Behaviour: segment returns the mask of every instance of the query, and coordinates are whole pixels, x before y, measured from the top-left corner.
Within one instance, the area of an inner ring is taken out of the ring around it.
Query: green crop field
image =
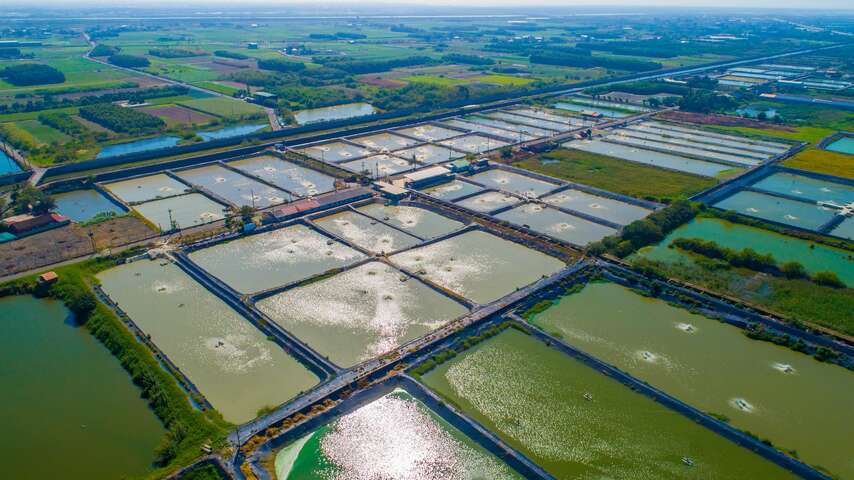
[[[560,149],[513,164],[518,167],[551,176],[635,197],[663,201],[684,198],[715,185],[715,180],[683,173],[674,172],[605,156],[571,149]]]
[[[28,120],[16,123],[16,126],[30,134],[36,141],[40,145],[50,144],[56,142],[63,142],[68,140],[71,138],[64,133],[49,126],[43,124],[37,120]]]
[[[237,117],[249,115],[263,114],[264,111],[262,107],[239,100],[225,97],[210,97],[177,102],[180,105],[207,113],[222,117]]]

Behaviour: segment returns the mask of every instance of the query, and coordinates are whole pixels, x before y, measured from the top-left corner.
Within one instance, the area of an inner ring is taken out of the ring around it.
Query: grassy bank
[[[36,285],[36,276],[26,277],[0,285],[0,295],[27,294],[46,295],[63,301],[70,310],[75,313],[77,320],[115,356],[140,390],[143,397],[167,429],[167,433],[157,450],[155,469],[144,478],[156,479],[191,463],[202,454],[201,446],[207,443],[216,448],[224,446],[224,438],[230,426],[216,411],[201,412],[193,408],[186,393],[179,387],[175,379],[161,366],[148,348],[138,341],[111,309],[97,300],[91,286],[97,284],[96,274],[115,265],[120,258],[114,257],[104,257],[85,261],[56,269],[60,280],[48,289],[42,289]]]
[[[854,155],[848,155],[815,148],[811,148],[803,151],[784,161],[783,165],[793,168],[854,179]]]
[[[712,179],[660,169],[601,155],[570,149],[560,149],[515,163],[514,166],[551,176],[630,196],[668,203],[673,200],[686,197],[713,186],[718,182]]]

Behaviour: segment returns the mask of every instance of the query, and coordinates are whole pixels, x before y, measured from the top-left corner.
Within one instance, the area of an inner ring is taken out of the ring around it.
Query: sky
[[[232,0],[183,0],[177,4],[171,0],[3,0],[0,11],[12,8],[37,6],[52,8],[87,7],[109,8],[120,7],[140,8],[151,7],[172,8],[179,7],[212,7],[247,8],[251,6],[286,7],[300,6],[304,8],[315,6],[319,11],[332,9],[336,6],[346,6],[350,5],[363,7],[367,4],[387,4],[399,7],[407,4],[415,6],[433,7],[437,6],[494,8],[544,6],[553,6],[567,8],[575,6],[593,7],[648,6],[720,8],[735,8],[810,9],[845,9],[854,11],[854,0],[811,0],[807,2],[800,0],[370,0],[325,0],[321,1],[291,0],[249,0],[236,3]]]

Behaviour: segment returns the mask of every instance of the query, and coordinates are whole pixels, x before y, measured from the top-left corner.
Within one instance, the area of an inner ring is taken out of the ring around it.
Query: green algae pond
[[[854,478],[854,459],[850,444],[851,433],[854,428],[854,411],[851,407],[854,396],[854,373],[835,365],[819,362],[811,357],[774,344],[750,339],[738,328],[670,305],[663,301],[645,297],[615,283],[591,283],[578,293],[564,297],[555,305],[533,318],[532,322],[544,330],[562,338],[568,343],[701,410],[726,417],[731,425],[769,440],[779,448],[796,451],[799,458],[808,464],[821,466],[841,478]]]
[[[81,480],[109,478],[122,478],[126,475],[142,475],[151,468],[157,446],[166,432],[116,358],[84,328],[76,325],[70,313],[61,302],[27,296],[0,298],[0,389],[0,409],[3,413],[3,446],[0,451],[4,479],[46,479]]]
[[[422,283],[381,262],[370,262],[329,278],[293,289],[259,301],[257,307],[283,327],[337,364],[346,367],[390,351],[405,342],[421,336],[466,313],[466,308]]]
[[[98,277],[103,289],[190,380],[227,421],[244,422],[255,417],[259,409],[280,404],[315,385],[319,381],[311,372],[220,299],[205,289],[174,264],[164,261],[140,260],[101,272]]]
[[[284,447],[275,455],[275,473],[277,480],[313,479],[317,480],[361,479],[406,480],[501,480],[522,479],[520,475],[402,389],[398,389],[305,435]]]
[[[770,254],[781,264],[790,261],[796,261],[802,264],[808,273],[813,274],[819,271],[832,271],[844,282],[854,287],[854,254],[847,251],[749,226],[732,223],[721,219],[699,217],[672,232],[656,246],[646,247],[639,252],[640,256],[653,260],[671,263],[691,258],[676,248],[667,248],[675,238],[697,238],[714,241],[723,247],[739,250],[749,247],[761,254]]]
[[[623,480],[665,478],[701,479],[787,479],[796,477],[781,468],[665,407],[531,336],[511,328],[461,353],[423,376],[422,380],[432,389],[559,479],[604,478]],[[682,461],[684,457],[694,462],[691,466]]]

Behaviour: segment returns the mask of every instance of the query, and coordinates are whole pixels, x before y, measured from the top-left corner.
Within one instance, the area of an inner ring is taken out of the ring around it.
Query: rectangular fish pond
[[[460,353],[422,376],[423,382],[464,413],[494,433],[558,479],[607,478],[642,480],[671,478],[692,479],[741,480],[751,478],[795,479],[788,472],[605,375],[597,370],[525,333],[511,328]]]
[[[484,185],[489,188],[501,190],[529,197],[538,197],[543,194],[557,188],[560,184],[543,181],[523,174],[497,168],[493,168],[467,177],[471,181]]]
[[[118,198],[127,203],[132,204],[162,198],[180,195],[191,189],[191,187],[165,174],[156,174],[147,176],[134,178],[105,184],[104,187],[110,191]]]
[[[437,141],[461,135],[465,132],[460,131],[443,127],[438,125],[428,124],[424,124],[411,127],[395,130],[395,132],[426,141]]]
[[[80,223],[89,221],[98,216],[109,215],[121,215],[127,212],[125,207],[104,195],[100,192],[94,189],[85,189],[56,194],[52,196],[56,204],[56,209],[58,213],[67,217],[74,222]]]
[[[750,339],[738,328],[641,295],[615,283],[590,283],[579,293],[563,297],[557,304],[534,317],[532,322],[548,332],[553,332],[572,345],[701,410],[726,418],[731,425],[769,440],[784,451],[796,450],[798,458],[809,464],[819,465],[839,478],[854,478],[854,463],[849,442],[854,423],[854,409],[850,408],[854,392],[854,373],[838,366],[820,362],[807,355],[770,343]]]
[[[695,141],[683,138],[677,135],[669,135],[646,131],[627,128],[618,130],[618,135],[622,138],[634,138],[662,144],[663,149],[667,145],[674,145],[680,147],[690,149],[682,151],[685,153],[695,153],[700,156],[709,155],[715,155],[711,152],[719,152],[740,157],[746,157],[759,160],[766,160],[772,157],[772,153],[764,153],[716,144]]]
[[[464,306],[415,279],[381,262],[367,263],[325,279],[292,289],[258,301],[256,306],[274,321],[339,366],[348,367],[386,353],[408,341],[419,337],[468,312]]]
[[[802,202],[751,191],[742,190],[712,205],[723,210],[731,210],[741,214],[815,231],[830,220],[836,214],[834,209],[818,206],[813,203]]]
[[[363,259],[364,255],[306,226],[298,224],[275,230],[243,237],[191,252],[188,257],[196,264],[240,293],[251,293],[299,281],[332,269],[346,266]]]
[[[832,202],[840,206],[854,202],[854,186],[831,182],[785,172],[778,172],[764,178],[752,185],[754,188],[795,197],[810,202]]]
[[[136,205],[132,208],[162,231],[173,231],[173,222],[176,229],[183,229],[208,223],[223,219],[229,207],[216,202],[201,194],[194,193],[150,201]]]
[[[844,136],[834,141],[825,147],[825,149],[830,151],[842,153],[850,154],[854,155],[854,137],[850,136]]]
[[[573,128],[575,128],[564,122],[559,122],[551,121],[539,118],[534,118],[523,115],[518,115],[503,111],[502,111],[485,114],[486,117],[504,121],[512,123],[532,126],[538,128],[551,130],[559,132],[567,131]]]
[[[416,161],[422,164],[432,164],[452,161],[464,157],[466,154],[444,147],[431,144],[425,144],[419,146],[413,147],[395,152],[395,156],[412,161]]]
[[[291,200],[291,195],[286,192],[269,186],[220,165],[209,165],[201,167],[175,172],[179,177],[191,184],[196,185],[222,198],[236,206],[253,206],[257,208],[264,208]]]
[[[21,172],[22,171],[19,165],[10,157],[2,150],[0,150],[0,175],[3,175]]]
[[[675,248],[667,248],[676,238],[697,238],[713,241],[723,247],[738,250],[750,248],[763,255],[771,254],[779,264],[791,261],[801,263],[810,275],[820,271],[832,271],[844,282],[854,287],[854,254],[847,251],[758,228],[734,223],[719,219],[699,217],[676,229],[655,246],[643,247],[638,254],[652,260],[671,263],[690,260],[691,256]]]
[[[275,476],[276,480],[331,479],[436,480],[442,479],[465,480],[507,480],[522,479],[520,475],[412,396],[403,389],[396,390],[320,427],[286,445],[275,454]]]
[[[517,142],[529,141],[538,138],[531,135],[524,133],[500,128],[493,126],[464,121],[459,119],[452,119],[445,122],[446,124],[479,133],[483,133],[505,139]]]
[[[416,145],[423,142],[406,137],[387,132],[382,132],[363,136],[347,138],[350,141],[362,145],[370,149],[381,152],[387,152],[409,147]]]
[[[513,132],[519,132],[527,134],[537,138],[549,137],[559,133],[555,130],[539,128],[529,125],[518,124],[492,118],[480,116],[467,116],[462,118],[465,122],[470,122],[476,124],[491,126]],[[512,138],[519,138],[515,134]]]
[[[510,145],[510,143],[482,135],[474,134],[469,134],[462,136],[437,142],[445,146],[468,153],[479,154]]]
[[[848,217],[842,221],[839,225],[830,232],[833,235],[840,237],[849,239],[854,241],[854,218]]]
[[[633,204],[610,198],[600,196],[574,189],[568,189],[542,198],[543,201],[549,204],[583,213],[621,225],[626,225],[649,215],[652,210]]]
[[[455,203],[458,205],[480,213],[488,213],[498,209],[514,205],[523,201],[519,198],[504,192],[494,191],[489,191],[466,198]]]
[[[705,149],[704,145],[688,146],[626,135],[621,130],[617,130],[608,138],[613,141],[635,147],[656,151],[662,151],[678,155],[683,155],[690,158],[697,158],[713,162],[730,163],[739,166],[753,166],[761,164],[761,160],[753,157],[744,156],[737,154],[724,153],[717,151]]]
[[[381,154],[338,164],[340,167],[352,172],[369,176],[373,178],[378,178],[391,175],[402,172],[412,170],[420,166],[409,160],[390,155]]]
[[[323,229],[357,246],[374,253],[384,254],[410,247],[419,244],[421,240],[382,223],[373,218],[361,214],[351,210],[344,211],[317,219],[313,222]]]
[[[562,144],[566,148],[570,148],[657,167],[684,172],[707,177],[715,177],[725,172],[731,171],[735,168],[728,165],[690,158],[607,142],[601,139],[573,141]]]
[[[299,153],[320,161],[334,163],[349,161],[358,158],[371,155],[371,151],[364,147],[341,141],[335,141],[331,142],[294,149]]]
[[[453,201],[459,198],[479,192],[484,190],[482,187],[456,179],[450,182],[423,189],[422,192],[435,198],[436,198],[448,201]]]
[[[652,122],[645,122],[628,125],[622,130],[626,131],[641,132],[676,140],[691,142],[697,144],[711,144],[714,148],[723,147],[770,156],[782,153],[789,149],[789,145],[781,144],[775,144],[775,146],[743,137],[730,136],[712,133],[707,131],[688,129],[671,129]]]
[[[199,389],[209,402],[230,422],[245,422],[255,417],[259,409],[280,404],[314,385],[319,381],[311,372],[218,298],[193,280],[174,264],[164,261],[140,260],[102,272],[97,276],[104,290]]]
[[[403,267],[476,303],[485,304],[496,300],[545,276],[552,275],[566,266],[562,261],[540,252],[480,230],[463,233],[440,241],[391,256],[390,260],[395,264]]]
[[[255,157],[229,162],[229,165],[241,171],[262,179],[292,194],[303,197],[316,195],[334,190],[335,179],[328,175],[281,159],[271,155],[262,155]]]
[[[588,244],[617,233],[614,228],[587,220],[556,209],[550,208],[534,203],[526,203],[495,215],[495,218],[513,223],[552,237],[580,246],[584,246]]]
[[[0,451],[4,478],[84,480],[144,476],[152,469],[156,449],[167,433],[117,359],[84,327],[78,325],[70,311],[59,301],[28,296],[0,297],[0,392],[0,409],[3,413],[3,432],[8,440]]]
[[[373,203],[356,208],[358,211],[374,218],[390,224],[411,234],[425,239],[447,234],[462,227],[463,223],[457,221],[427,209],[409,205],[386,205],[378,203]]]

